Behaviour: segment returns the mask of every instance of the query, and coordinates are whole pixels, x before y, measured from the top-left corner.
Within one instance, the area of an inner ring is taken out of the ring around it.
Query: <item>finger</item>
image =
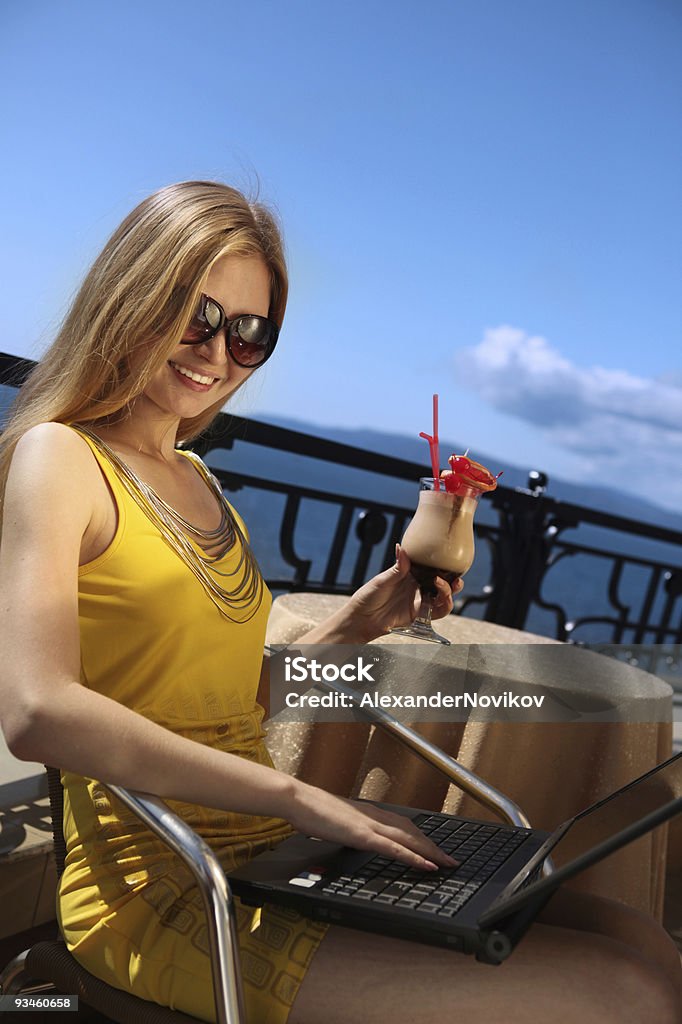
[[[392,829],[380,820],[382,816],[379,808],[360,808],[364,821],[359,829],[345,839],[347,844],[356,848],[376,852],[390,859],[399,861],[415,869],[433,871],[438,870],[438,864],[413,848],[415,844],[412,838],[401,833],[400,829]]]
[[[402,861],[407,862],[426,870],[437,870],[441,868],[454,868],[458,862],[436,846],[422,834],[416,837],[397,830],[383,837],[394,846],[393,858]]]
[[[415,869],[433,872],[439,870],[439,867],[453,867],[451,863],[439,863],[415,851],[403,842],[378,832],[374,832],[369,835],[366,842],[357,844],[362,848],[373,850],[389,859],[397,861]]]
[[[463,585],[461,578],[456,581],[454,581],[452,585],[448,584],[443,578],[437,576],[434,581],[438,594],[438,598],[450,599],[458,583],[460,586],[456,589],[460,589]]]
[[[377,822],[385,827],[387,837],[391,838],[424,858],[441,866],[452,867],[458,863],[435,844],[408,818],[402,815],[384,811],[380,808],[373,808]]]
[[[404,864],[414,869],[433,872],[439,870],[439,865],[433,861],[420,855],[415,853],[403,845],[395,841],[383,837],[385,844],[383,855],[386,857]]]
[[[396,544],[396,562],[394,568],[400,578],[406,577],[410,573],[411,563],[409,557],[403,549],[400,544]]]
[[[385,821],[376,823],[385,829],[385,837],[395,845],[394,859],[413,864],[425,870],[455,867],[459,863],[438,847],[407,817],[374,808]]]
[[[443,867],[454,867],[458,862],[442,850],[410,822],[409,827],[399,826],[391,831],[391,837],[405,846],[413,852],[431,862]]]
[[[411,564],[409,558],[397,543],[395,548],[396,560],[394,564],[387,569],[377,575],[370,583],[377,583],[381,585],[390,581],[393,583],[406,577],[409,575]]]
[[[437,577],[436,582],[437,595],[432,606],[432,617],[437,618],[443,617],[451,613],[454,606],[453,599],[453,595],[449,585]]]

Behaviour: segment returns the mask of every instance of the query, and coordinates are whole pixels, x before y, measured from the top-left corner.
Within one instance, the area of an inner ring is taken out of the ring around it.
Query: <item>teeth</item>
[[[181,374],[201,384],[207,385],[213,383],[216,378],[209,376],[204,376],[191,371],[174,363],[170,364]]]

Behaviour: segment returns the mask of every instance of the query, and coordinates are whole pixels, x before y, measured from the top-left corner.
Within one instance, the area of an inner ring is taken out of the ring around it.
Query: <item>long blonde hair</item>
[[[223,255],[262,256],[271,274],[270,317],[281,325],[286,305],[288,280],[281,235],[273,215],[258,202],[249,202],[242,193],[220,182],[200,181],[170,185],[149,196],[130,213],[108,241],[83,282],[55,340],[21,388],[0,441],[0,503],[16,442],[28,429],[44,421],[90,424],[108,420],[125,409],[142,392],[157,369],[167,360],[183,336],[213,264]],[[225,401],[224,397],[199,416],[179,422],[178,443],[196,437],[217,415]],[[131,354],[140,351],[142,364],[133,377],[128,367]],[[159,344],[145,345],[153,337]]]

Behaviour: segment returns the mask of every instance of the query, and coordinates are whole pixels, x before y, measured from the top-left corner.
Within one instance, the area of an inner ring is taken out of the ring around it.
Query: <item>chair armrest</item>
[[[520,807],[508,797],[414,730],[383,710],[376,708],[357,708],[360,713],[443,774],[453,783],[480,803],[488,807],[504,820],[516,826],[527,828],[531,827],[527,817]],[[337,689],[335,684],[330,688]]]
[[[218,1024],[243,1024],[245,1016],[233,896],[226,876],[216,856],[207,844],[177,815],[158,797],[103,783],[104,787],[166,844],[188,867],[196,879],[206,910],[214,992]]]
[[[373,707],[360,707],[353,690],[336,681],[321,680],[315,683],[315,689],[342,694],[349,699],[356,713],[391,735],[414,753],[441,772],[453,783],[480,803],[488,807],[504,820],[516,826],[527,828],[531,827],[526,815],[511,799],[461,764],[418,733],[382,709]],[[272,658],[281,652],[265,644],[264,657]]]

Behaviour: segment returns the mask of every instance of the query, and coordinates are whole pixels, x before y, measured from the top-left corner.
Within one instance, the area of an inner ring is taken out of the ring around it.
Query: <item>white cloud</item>
[[[674,370],[658,380],[640,377],[620,369],[576,366],[544,339],[509,325],[487,330],[479,345],[457,352],[456,360],[459,373],[466,372],[467,382],[493,407],[533,424],[552,442],[583,457],[591,482],[598,481],[682,509],[682,374]]]

